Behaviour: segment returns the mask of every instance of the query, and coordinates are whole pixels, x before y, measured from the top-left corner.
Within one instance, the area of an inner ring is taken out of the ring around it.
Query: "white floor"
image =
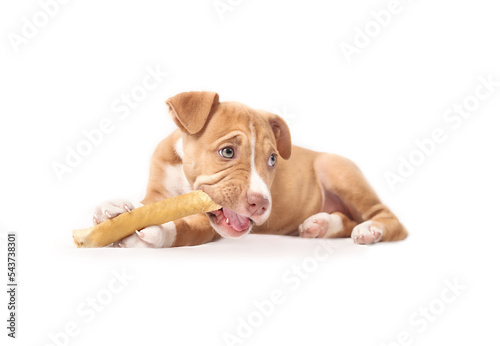
[[[1,5],[0,18],[4,35],[0,76],[0,159],[0,267],[6,292],[6,233],[17,234],[17,340],[7,337],[8,297],[5,292],[0,299],[0,345],[484,345],[499,344],[498,315],[500,308],[498,272],[500,233],[499,221],[500,169],[498,164],[500,97],[500,62],[498,10],[491,1],[401,1],[401,10],[348,62],[340,48],[342,42],[353,44],[357,33],[373,23],[373,11],[380,14],[391,2],[359,1],[355,2],[225,1],[233,7],[222,21],[210,1],[170,2],[69,2],[52,11],[48,23],[16,46],[8,37],[30,33],[23,18],[44,20],[39,2],[11,2]],[[392,208],[411,233],[404,242],[357,246],[347,239],[321,241],[286,237],[251,235],[238,241],[224,240],[198,247],[169,249],[75,249],[72,243],[71,230],[90,226],[93,207],[106,200],[122,197],[139,202],[146,188],[149,160],[155,145],[175,127],[166,115],[165,98],[186,90],[218,90],[221,100],[236,100],[283,115],[291,128],[293,142],[313,149],[344,154],[359,165],[384,202]],[[417,162],[393,187],[387,182],[388,172],[401,175],[401,159]],[[84,145],[98,128],[101,133],[90,147]],[[134,94],[137,102],[128,106],[122,99]],[[71,155],[74,150],[87,151],[79,160]],[[146,79],[149,83],[146,95],[140,94]],[[67,167],[64,173],[53,170],[59,164]],[[458,107],[473,109],[462,116]],[[426,142],[428,154],[418,153]]]
[[[493,339],[496,322],[494,318],[499,306],[498,283],[494,262],[498,259],[496,242],[500,239],[493,229],[483,228],[482,236],[469,235],[467,221],[450,215],[450,221],[407,220],[412,235],[403,242],[377,244],[373,246],[357,246],[349,239],[323,240],[308,240],[291,237],[251,235],[241,240],[225,240],[190,248],[160,249],[77,249],[72,247],[69,232],[54,230],[38,235],[19,232],[19,335],[24,344],[49,344],[51,335],[64,344],[66,337],[65,327],[76,332],[68,337],[71,345],[106,344],[164,344],[169,341],[182,345],[206,344],[213,345],[243,343],[247,345],[300,344],[388,345],[397,340],[404,344],[426,345],[487,343]]]

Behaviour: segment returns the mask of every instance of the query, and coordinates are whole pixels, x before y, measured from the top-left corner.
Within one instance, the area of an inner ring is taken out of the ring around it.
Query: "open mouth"
[[[215,229],[221,236],[226,237],[233,238],[240,237],[248,233],[252,226],[254,222],[250,218],[237,213],[230,209],[225,207],[220,209],[209,213],[210,222],[211,221]]]

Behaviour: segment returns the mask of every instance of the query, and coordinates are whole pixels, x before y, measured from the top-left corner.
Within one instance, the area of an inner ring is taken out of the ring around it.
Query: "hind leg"
[[[378,203],[365,214],[365,221],[355,226],[352,232],[351,237],[356,244],[368,244],[380,241],[395,241],[404,239],[407,235],[407,231],[394,214],[385,205]]]
[[[315,169],[320,183],[325,192],[335,195],[340,199],[347,209],[352,219],[345,217],[342,221],[346,222],[346,226],[337,234],[348,237],[351,236],[354,242],[358,244],[368,244],[380,241],[393,241],[405,239],[408,233],[405,228],[399,221],[389,208],[382,203],[357,166],[351,161],[341,156],[330,154],[325,154],[317,158],[315,165]],[[330,216],[337,215],[339,213],[334,213]]]

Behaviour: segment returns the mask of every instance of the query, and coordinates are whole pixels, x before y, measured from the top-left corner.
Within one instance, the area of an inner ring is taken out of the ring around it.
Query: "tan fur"
[[[385,229],[381,241],[401,240],[407,236],[407,231],[390,210],[382,203],[357,166],[349,160],[338,155],[316,152],[291,145],[290,132],[283,119],[271,113],[257,110],[236,102],[219,103],[217,94],[204,92],[178,94],[167,101],[173,118],[179,128],[159,144],[153,155],[147,193],[143,203],[150,203],[169,196],[164,184],[166,180],[165,166],[182,163],[187,180],[194,188],[204,190],[216,203],[244,214],[250,173],[250,132],[256,133],[257,143],[255,155],[255,166],[261,178],[271,190],[272,202],[271,214],[264,223],[253,227],[252,233],[298,235],[298,228],[308,217],[321,212],[339,215],[343,223],[343,229],[334,236],[350,237],[353,227],[370,219]],[[177,236],[173,246],[197,245],[211,241],[220,237],[211,226],[205,213],[175,221]],[[217,154],[218,150],[226,145],[237,147],[237,158],[229,161],[221,159]],[[184,153],[182,161],[173,148],[180,137],[183,141]],[[271,153],[279,153],[278,161],[274,170],[267,166],[268,158]]]

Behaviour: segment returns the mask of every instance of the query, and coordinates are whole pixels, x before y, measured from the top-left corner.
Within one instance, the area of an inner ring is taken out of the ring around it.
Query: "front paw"
[[[342,221],[338,215],[333,214],[329,214],[325,212],[321,212],[310,217],[303,222],[298,228],[299,232],[299,236],[303,238],[317,238],[334,237],[343,228]]]
[[[93,217],[94,224],[98,224],[102,222],[117,216],[125,212],[129,212],[135,208],[133,204],[127,200],[115,200],[109,201],[104,203],[95,209]]]
[[[136,232],[130,236],[127,237],[118,242],[116,246],[124,248],[154,248],[171,247],[175,240],[176,234],[176,230],[174,222],[170,222],[159,226],[150,226]]]
[[[305,220],[298,228],[299,232],[299,236],[305,238],[323,238],[326,234],[328,227],[329,215],[326,213],[320,213],[312,216]]]

